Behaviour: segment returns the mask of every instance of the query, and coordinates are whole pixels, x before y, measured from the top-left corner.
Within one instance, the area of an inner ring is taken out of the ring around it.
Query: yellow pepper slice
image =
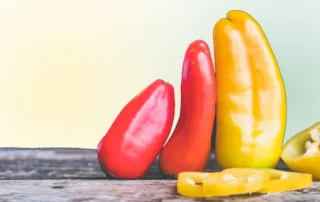
[[[276,193],[306,188],[312,184],[312,174],[283,171],[275,169],[243,168],[230,168],[219,172],[207,173],[209,172],[183,172],[178,175],[177,188],[178,193],[184,196],[193,197],[202,197],[225,196],[258,193]]]
[[[299,132],[287,141],[283,147],[282,152],[281,158],[292,171],[312,174],[314,180],[320,181],[320,122],[318,122]]]
[[[263,188],[256,191],[256,192],[261,193],[276,193],[295,190],[300,189],[306,188],[312,184],[312,175],[310,174],[291,172],[278,170],[276,169],[265,169],[243,168],[232,168],[230,169],[226,169],[221,172],[225,172],[227,173],[242,172],[248,172],[246,173],[255,172],[265,172],[269,174],[271,178],[270,179],[270,180],[265,183]]]
[[[203,190],[205,195],[210,196],[226,196],[233,195],[250,194],[257,191],[262,189],[266,183],[271,178],[270,173],[259,170],[249,170],[236,168],[236,169],[225,170],[224,172],[218,172],[210,174],[202,180],[203,184]]]
[[[286,95],[284,82],[275,57],[265,34],[257,21],[247,13],[239,10],[233,10],[227,13],[226,18],[222,18],[215,24],[213,32],[217,95],[217,119],[215,148],[216,160],[222,169],[237,167],[256,168],[274,168],[279,161],[285,133],[286,123]]]
[[[203,172],[182,172],[178,174],[177,185],[177,192],[182,195],[184,196],[191,197],[205,197],[207,196],[203,191],[202,183],[203,179],[209,175],[209,173]]]

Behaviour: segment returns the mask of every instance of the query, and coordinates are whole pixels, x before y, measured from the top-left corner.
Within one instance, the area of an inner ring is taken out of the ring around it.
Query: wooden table
[[[315,183],[310,187],[306,189],[279,194],[270,194],[232,197],[222,198],[224,197],[205,199],[195,199],[182,197],[176,193],[176,181],[171,179],[164,179],[158,169],[157,162],[151,167],[147,175],[142,180],[110,180],[106,179],[105,175],[101,170],[97,161],[95,150],[66,148],[30,149],[2,148],[0,152],[0,202],[10,202],[21,201],[25,202],[29,201],[36,202],[63,202],[67,201],[76,202],[91,201],[95,202],[99,201],[104,202],[113,201],[117,202],[124,201],[135,201],[139,202],[150,201],[248,201],[270,201],[274,202],[283,201],[320,201],[320,183]],[[213,159],[213,154],[208,167],[208,171],[215,171],[219,170]],[[287,169],[281,161],[277,168],[285,170]]]

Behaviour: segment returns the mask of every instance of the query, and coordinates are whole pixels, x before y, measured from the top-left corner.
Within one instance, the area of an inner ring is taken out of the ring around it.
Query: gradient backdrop
[[[278,60],[286,85],[288,101],[288,116],[286,140],[299,131],[320,120],[320,78],[320,53],[318,49],[320,45],[320,35],[318,5],[318,0],[299,1],[285,0],[203,0],[199,1],[189,0],[136,1],[96,0],[69,0],[61,1],[39,0],[22,1],[12,0],[0,0],[0,147],[61,147],[80,147],[95,148],[122,107],[134,96],[156,78],[162,78],[172,83],[176,90],[176,123],[179,112],[181,66],[186,48],[190,42],[196,39],[203,39],[212,47],[212,28],[219,18],[224,17],[225,13],[232,9],[241,9],[250,13],[259,21],[267,35]]]

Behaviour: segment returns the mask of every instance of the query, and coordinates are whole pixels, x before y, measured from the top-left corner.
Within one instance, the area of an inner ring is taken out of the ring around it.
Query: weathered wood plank
[[[271,202],[288,201],[292,202],[301,201],[320,201],[320,183],[315,183],[307,189],[277,194],[248,195],[233,197],[222,197],[202,199],[185,198],[176,193],[176,180],[141,180],[129,181],[107,180],[20,180],[0,180],[0,197],[1,201],[19,202],[32,201],[61,202],[65,202],[69,201],[76,202],[88,201],[95,202],[107,202],[112,201],[116,202],[123,201],[141,202],[148,201],[164,201],[215,201],[224,202],[235,201],[254,202],[273,201]]]
[[[137,201],[143,202],[144,201],[246,201],[250,202],[261,201],[320,201],[320,183],[315,183],[307,189],[279,194],[274,194],[232,197],[224,198],[196,199],[188,198],[183,197],[176,193],[176,181],[168,179],[164,180],[162,175],[159,170],[157,160],[152,166],[147,174],[143,179],[149,180],[107,180],[98,163],[95,150],[87,149],[59,148],[33,149],[2,148],[0,151],[0,197],[1,201],[44,201],[48,202],[63,201]],[[207,171],[216,171],[220,170],[214,160],[214,155],[211,155],[209,162]],[[280,161],[278,169],[288,170],[286,166]]]
[[[3,148],[0,151],[0,179],[4,180],[21,179],[107,179],[100,167],[97,158],[96,151],[92,149],[61,148],[51,148],[29,149]],[[160,173],[157,161],[155,161],[144,178],[142,179],[163,179],[164,176]],[[220,170],[214,159],[214,155],[212,154],[207,167],[207,171],[216,171]],[[277,168],[285,170],[288,169],[281,161]]]

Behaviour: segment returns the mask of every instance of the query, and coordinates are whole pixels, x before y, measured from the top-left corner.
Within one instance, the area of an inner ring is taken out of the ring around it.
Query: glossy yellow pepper
[[[231,169],[226,169],[221,172],[229,173],[244,172],[248,173],[261,172],[268,173],[270,177],[270,180],[269,180],[265,183],[263,188],[256,191],[258,193],[278,193],[282,192],[289,191],[306,188],[312,184],[312,175],[303,173],[291,172],[273,169],[265,169],[237,168],[229,168]]]
[[[228,12],[226,18],[220,19],[216,24],[213,31],[215,66],[216,70],[217,104],[217,119],[215,149],[215,153],[217,162],[222,169],[236,167],[263,168],[274,168],[279,161],[286,127],[286,97],[285,88],[281,73],[274,55],[266,37],[263,31],[256,20],[244,11],[233,10]]]
[[[320,180],[320,121],[301,131],[288,140],[284,145],[281,157],[283,160],[292,171],[312,174],[314,180]]]

